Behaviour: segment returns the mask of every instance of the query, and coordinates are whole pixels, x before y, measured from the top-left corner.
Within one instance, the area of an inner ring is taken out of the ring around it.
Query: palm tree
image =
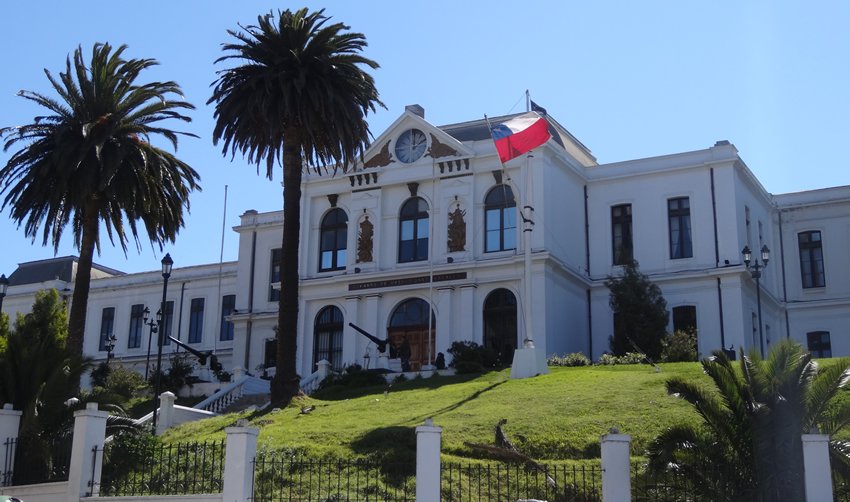
[[[675,471],[685,476],[703,494],[712,494],[713,500],[734,500],[785,501],[804,500],[804,488],[801,435],[815,429],[831,436],[850,423],[850,402],[831,403],[850,378],[850,360],[835,361],[823,368],[794,341],[784,340],[774,347],[764,361],[753,351],[748,357],[741,351],[740,370],[736,369],[722,350],[701,363],[714,385],[714,390],[676,376],[667,381],[667,391],[690,402],[703,420],[701,428],[684,424],[670,428],[657,437],[649,447],[649,468],[655,471]],[[850,458],[846,442],[832,441],[830,450],[834,465],[845,470]]]
[[[259,16],[256,24],[227,32],[237,41],[222,45],[225,52],[215,63],[235,61],[237,65],[219,72],[209,104],[215,103],[214,144],[223,141],[222,154],[234,156],[238,152],[257,165],[265,164],[267,177],[272,180],[275,164],[279,162],[283,169],[284,218],[282,244],[281,288],[277,337],[277,369],[272,385],[272,402],[286,405],[300,388],[296,367],[298,297],[298,260],[302,171],[306,162],[314,165],[333,164],[345,169],[365,147],[370,136],[366,115],[381,104],[372,78],[363,67],[377,69],[379,64],[362,56],[360,51],[368,45],[363,34],[346,31],[349,27],[341,23],[329,24],[323,10],[311,13],[306,9]]]
[[[0,171],[0,193],[6,193],[1,209],[10,206],[12,219],[24,227],[25,235],[35,240],[42,226],[43,246],[50,240],[57,251],[64,228],[71,222],[76,247],[80,253],[69,321],[69,347],[73,354],[82,355],[90,277],[94,250],[100,250],[100,226],[102,221],[111,243],[116,237],[126,254],[129,234],[135,241],[137,250],[141,249],[137,226],[141,221],[151,241],[161,248],[165,241],[173,242],[178,231],[183,225],[183,207],[189,208],[188,195],[198,188],[199,173],[167,151],[153,145],[152,140],[165,139],[176,151],[178,135],[194,135],[169,129],[159,124],[166,120],[191,121],[179,110],[195,108],[181,99],[180,88],[175,82],[134,83],[142,71],[159,63],[152,59],[123,59],[124,45],[115,50],[108,44],[94,44],[88,67],[79,46],[66,60],[66,69],[56,77],[44,70],[59,99],[30,91],[20,91],[19,95],[47,109],[49,115],[37,117],[32,124],[0,129],[5,151],[19,143],[23,145]]]

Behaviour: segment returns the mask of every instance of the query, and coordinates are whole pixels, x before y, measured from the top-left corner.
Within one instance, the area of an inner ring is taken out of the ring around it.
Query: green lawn
[[[698,417],[688,404],[666,394],[664,379],[677,374],[707,381],[698,363],[663,364],[660,372],[646,365],[602,366],[571,368],[552,368],[549,375],[523,380],[509,380],[509,370],[478,375],[417,379],[393,385],[386,396],[383,387],[374,387],[371,393],[358,392],[356,396],[337,393],[331,398],[319,396],[300,399],[285,409],[261,415],[232,414],[188,424],[174,429],[166,435],[166,441],[221,439],[226,428],[242,417],[261,429],[259,440],[261,447],[272,449],[288,449],[314,456],[362,456],[411,460],[415,446],[415,428],[430,416],[443,430],[443,453],[449,457],[477,457],[477,453],[463,443],[468,442],[493,444],[495,424],[502,418],[509,420],[503,429],[521,451],[538,460],[590,459],[599,457],[599,438],[613,427],[632,436],[632,454],[640,457],[648,441],[669,425],[685,421],[698,422]],[[300,415],[300,406],[316,406],[310,414]]]

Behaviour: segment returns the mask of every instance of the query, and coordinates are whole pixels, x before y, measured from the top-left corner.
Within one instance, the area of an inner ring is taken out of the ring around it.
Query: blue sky
[[[297,3],[250,1],[51,2],[32,0],[4,5],[0,31],[4,36],[0,82],[0,127],[27,123],[43,111],[16,95],[19,89],[49,92],[43,68],[59,73],[67,56],[80,44],[88,54],[95,41],[129,45],[126,57],[155,58],[161,63],[141,80],[176,80],[183,88],[186,99],[197,106],[191,124],[178,126],[201,137],[183,139],[177,154],[201,173],[203,191],[191,196],[191,213],[175,245],[153,250],[143,234],[140,254],[132,246],[127,256],[104,237],[101,255],[95,261],[126,272],[157,270],[164,252],[170,252],[177,267],[217,262],[219,258],[225,184],[229,185],[224,260],[237,258],[237,236],[229,230],[245,210],[271,211],[282,208],[280,172],[271,183],[239,157],[232,160],[211,144],[212,108],[206,105],[221,44],[230,40],[225,30],[254,22],[259,14],[280,8],[326,8],[326,13],[368,37],[366,55],[382,65],[373,75],[386,107],[368,119],[376,137],[412,103],[422,104],[428,121],[440,125],[524,110],[524,90],[605,163],[706,148],[725,138],[736,145],[743,159],[769,192],[782,193],[849,184],[847,155],[850,109],[850,29],[850,2],[763,1],[668,2],[460,1],[399,2],[334,1]],[[10,219],[8,209],[0,213],[0,273],[10,274],[20,262],[54,257],[53,248],[29,241]],[[77,254],[69,228],[57,255]],[[0,152],[0,163],[5,164],[11,152]]]

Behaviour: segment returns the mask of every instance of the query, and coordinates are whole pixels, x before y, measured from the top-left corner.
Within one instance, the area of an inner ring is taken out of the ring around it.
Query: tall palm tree
[[[687,477],[699,491],[713,496],[713,500],[801,501],[805,499],[803,472],[801,435],[815,429],[831,436],[850,423],[850,402],[832,403],[833,399],[850,379],[850,360],[837,360],[823,368],[795,342],[784,340],[775,346],[764,361],[753,351],[748,357],[742,352],[738,371],[722,350],[701,363],[714,385],[714,390],[676,376],[667,381],[668,392],[684,399],[693,405],[703,422],[702,426],[679,425],[666,430],[651,443],[649,449],[649,467],[656,471],[675,471]],[[833,440],[830,445],[833,464],[845,470],[850,460],[847,443]]]
[[[35,240],[42,226],[43,246],[50,240],[57,251],[64,228],[71,222],[75,244],[80,253],[69,321],[69,350],[82,356],[93,253],[100,245],[101,221],[112,244],[116,237],[126,254],[129,235],[135,240],[137,250],[141,249],[137,226],[140,221],[151,241],[161,248],[165,241],[173,242],[183,223],[183,208],[189,209],[188,195],[194,190],[200,190],[198,173],[171,153],[153,145],[152,141],[164,139],[176,150],[178,135],[195,136],[159,125],[166,120],[192,121],[180,111],[195,108],[182,99],[179,86],[174,82],[135,83],[141,72],[159,63],[152,59],[123,59],[124,45],[114,50],[111,45],[98,43],[93,46],[90,63],[86,64],[80,46],[66,60],[66,67],[57,80],[46,68],[46,75],[59,99],[31,91],[20,91],[19,95],[47,109],[49,115],[36,117],[32,124],[0,129],[0,137],[5,139],[5,151],[17,144],[23,145],[0,171],[0,193],[6,193],[1,209],[10,206],[12,219],[24,227],[25,235]]]
[[[345,169],[366,146],[370,136],[366,115],[382,105],[372,77],[365,68],[378,69],[377,63],[360,55],[367,44],[363,34],[346,31],[349,27],[341,23],[329,24],[323,10],[310,13],[306,8],[293,12],[289,10],[259,16],[256,24],[227,32],[236,42],[223,44],[224,55],[216,63],[235,62],[235,66],[220,71],[208,104],[215,103],[214,144],[223,141],[222,154],[234,156],[238,152],[257,165],[265,164],[267,178],[272,179],[276,162],[283,166],[284,221],[282,243],[281,284],[277,338],[277,369],[272,385],[272,402],[285,405],[300,390],[296,365],[298,297],[298,260],[302,171],[307,163],[318,165],[334,164]]]

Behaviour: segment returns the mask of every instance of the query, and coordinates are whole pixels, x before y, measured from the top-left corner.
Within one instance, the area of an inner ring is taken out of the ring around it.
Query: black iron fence
[[[126,441],[120,441],[108,444],[104,450],[100,452],[103,456],[103,463],[100,492],[104,496],[180,495],[220,493],[222,491],[225,453],[224,441],[220,441],[160,444],[148,437],[141,437]]]
[[[632,500],[638,502],[677,502],[681,501],[698,502],[744,502],[755,500],[757,496],[752,480],[744,479],[741,472],[728,472],[723,467],[707,463],[688,471],[672,469],[658,470],[648,469],[646,462],[634,462],[631,469],[631,484]]]
[[[390,502],[415,502],[415,465],[411,463],[393,463],[356,459],[311,460],[296,458],[283,452],[259,452],[254,462],[253,502],[289,501],[312,502],[340,501],[361,502],[375,501]]]
[[[0,485],[4,486],[36,484],[40,483],[64,481],[68,479],[70,465],[72,441],[70,437],[48,438],[30,437],[6,438],[3,444],[5,452],[5,465],[2,466],[3,470],[0,474]]]
[[[601,470],[598,465],[547,465],[541,466],[519,463],[471,464],[448,463],[441,466],[441,497],[442,501],[461,502],[480,502],[501,500],[512,501],[527,499],[546,500],[552,502],[594,502],[601,501]]]

